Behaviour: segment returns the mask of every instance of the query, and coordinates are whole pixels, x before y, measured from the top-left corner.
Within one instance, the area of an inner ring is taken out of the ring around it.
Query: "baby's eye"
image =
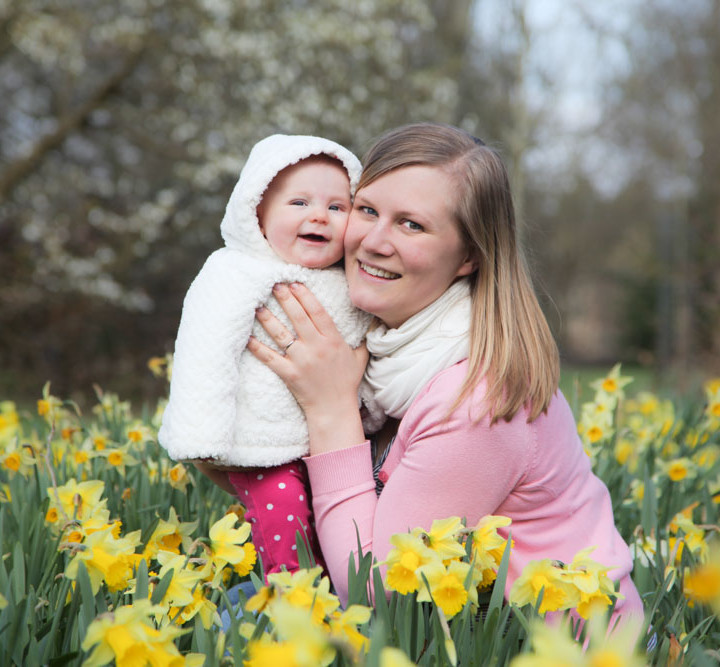
[[[406,227],[409,231],[422,231],[424,230],[423,226],[411,220],[406,219],[401,224]]]
[[[305,206],[306,204],[307,203],[303,200],[294,200],[290,202],[291,205],[296,206]]]
[[[341,205],[337,204],[332,204],[334,205],[330,205],[329,208],[332,211],[342,211],[343,209],[343,207]]]

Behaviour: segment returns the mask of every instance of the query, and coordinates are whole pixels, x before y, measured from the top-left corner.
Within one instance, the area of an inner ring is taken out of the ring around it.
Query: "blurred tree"
[[[42,381],[49,377],[60,394],[98,381],[120,391],[138,391],[143,385],[145,359],[171,349],[184,293],[208,253],[220,245],[219,225],[227,199],[249,148],[261,137],[276,131],[327,135],[360,152],[383,129],[408,121],[430,119],[452,122],[458,102],[457,59],[445,57],[456,48],[441,37],[469,30],[469,1],[458,2],[452,12],[442,3],[425,0],[294,1],[270,0],[126,0],[120,4],[110,0],[0,1],[0,394],[37,392]],[[443,61],[429,61],[423,56],[425,43],[444,49]]]
[[[656,334],[653,338],[658,361],[672,364],[682,371],[692,364],[720,364],[720,165],[720,4],[715,0],[689,0],[681,4],[665,0],[636,4],[620,35],[627,54],[627,66],[607,83],[602,136],[610,141],[615,157],[609,160],[609,169],[624,162],[618,172],[625,175],[626,188],[641,175],[642,181],[652,185],[643,204],[646,214],[640,218],[629,218],[627,224],[644,225],[646,245],[638,248],[635,260],[640,271],[654,255],[656,270],[649,274],[636,273],[638,289],[647,293],[647,277],[655,286]]]

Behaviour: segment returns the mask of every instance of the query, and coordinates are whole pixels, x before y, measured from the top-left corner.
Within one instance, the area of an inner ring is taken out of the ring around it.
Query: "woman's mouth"
[[[381,278],[386,279],[394,280],[400,278],[402,275],[395,273],[391,272],[375,267],[369,265],[359,261],[359,265],[362,270],[372,276]]]

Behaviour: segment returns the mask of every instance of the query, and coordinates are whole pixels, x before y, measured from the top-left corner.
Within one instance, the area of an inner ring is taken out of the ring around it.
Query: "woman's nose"
[[[390,240],[388,227],[380,221],[371,226],[361,241],[361,245],[364,250],[380,255],[387,256],[393,254],[393,248]]]

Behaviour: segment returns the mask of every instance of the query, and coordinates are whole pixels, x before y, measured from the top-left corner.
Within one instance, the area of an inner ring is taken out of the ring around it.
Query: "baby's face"
[[[349,179],[346,171],[339,163],[321,158],[309,158],[282,170],[273,180],[264,194],[257,211],[261,230],[274,251],[286,262],[312,268],[325,268],[338,262],[343,256],[343,240],[351,205]]]

